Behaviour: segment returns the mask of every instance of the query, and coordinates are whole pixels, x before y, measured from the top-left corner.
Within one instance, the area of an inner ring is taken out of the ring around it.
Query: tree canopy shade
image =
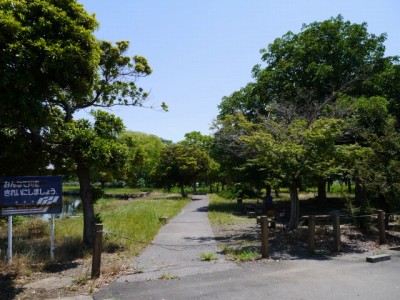
[[[399,118],[392,118],[387,108],[392,108],[395,116],[398,116],[398,91],[400,84],[398,57],[384,57],[385,34],[377,35],[368,33],[366,23],[356,24],[345,21],[340,15],[328,20],[304,25],[299,33],[288,32],[261,51],[263,63],[252,68],[255,81],[229,96],[223,98],[219,106],[220,111],[216,123],[216,150],[222,168],[227,168],[232,171],[256,169],[252,176],[264,176],[257,179],[267,181],[272,178],[289,187],[292,201],[292,213],[289,228],[297,227],[298,211],[298,201],[297,190],[300,184],[306,182],[322,182],[336,174],[343,176],[349,174],[356,179],[357,185],[364,192],[373,177],[367,170],[379,170],[373,167],[373,161],[377,162],[376,141],[387,140],[382,136],[390,133],[386,129],[398,124]],[[393,167],[398,157],[396,153],[396,159],[391,155]],[[380,173],[380,179],[387,176]],[[396,135],[392,128],[391,135]]]
[[[18,147],[6,147],[7,152],[0,159],[7,160],[11,155],[9,151],[19,147],[26,151],[34,151],[43,157],[43,163],[51,163],[59,170],[74,167],[80,182],[80,190],[84,208],[84,244],[91,247],[94,222],[93,200],[94,196],[91,184],[91,172],[110,172],[112,168],[119,169],[123,165],[122,161],[126,158],[126,147],[118,142],[118,136],[123,128],[122,121],[109,114],[99,111],[93,112],[96,122],[92,125],[86,120],[73,120],[74,113],[85,108],[107,108],[117,105],[142,106],[148,94],[136,84],[138,78],[149,75],[152,71],[146,59],[141,56],[129,57],[125,55],[130,43],[124,41],[113,43],[97,40],[93,33],[98,24],[94,16],[88,14],[76,0],[42,0],[18,1],[0,0],[0,92],[2,109],[0,113],[0,133],[10,141],[18,143]],[[27,175],[22,168],[16,168],[17,175]],[[41,171],[31,169],[32,174]],[[48,153],[48,158],[42,153]]]

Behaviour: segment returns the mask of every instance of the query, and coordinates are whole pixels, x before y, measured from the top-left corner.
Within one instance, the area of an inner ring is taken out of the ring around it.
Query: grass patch
[[[162,226],[159,220],[160,215],[170,218],[177,214],[189,200],[180,198],[167,199],[163,194],[155,194],[143,199],[129,200],[119,200],[107,199],[99,200],[95,206],[95,212],[100,214],[103,224],[105,234],[103,242],[104,252],[126,251],[125,255],[137,255],[151,242]],[[41,217],[23,217],[19,223],[13,227],[13,262],[10,266],[7,262],[7,222],[0,223],[0,272],[12,271],[15,276],[29,276],[32,272],[45,270],[47,265],[54,262],[50,262],[50,244],[49,240],[50,224]],[[72,218],[56,219],[55,230],[55,262],[70,262],[75,259],[87,257],[90,253],[84,251],[82,246],[83,218],[81,214]]]
[[[252,247],[234,248],[227,247],[222,251],[230,258],[236,261],[253,261],[259,259],[261,255],[259,251]]]
[[[105,244],[105,248],[111,251],[116,247],[123,248],[128,251],[130,255],[137,255],[150,243],[163,225],[159,220],[160,216],[165,216],[169,219],[179,212],[188,201],[187,199],[179,199],[175,200],[154,198],[152,199],[125,201],[125,205],[107,204],[99,204],[102,205],[112,206],[114,208],[109,210],[99,209],[98,210],[103,221],[104,229],[108,234],[108,238]]]
[[[226,199],[219,196],[213,193],[210,197],[210,202],[208,212],[208,216],[212,225],[229,225],[236,224],[239,222],[243,221],[244,212],[244,208],[243,204],[237,204],[236,200]]]
[[[214,253],[201,253],[200,255],[200,259],[203,261],[210,261],[215,260],[217,259]]]

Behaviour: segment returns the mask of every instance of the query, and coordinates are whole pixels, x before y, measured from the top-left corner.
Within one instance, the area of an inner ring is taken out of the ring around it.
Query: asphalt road
[[[94,299],[225,299],[389,299],[400,299],[400,251],[388,251],[392,256],[392,260],[376,263],[366,263],[366,254],[343,255],[327,260],[316,259],[279,261],[265,260],[238,265],[224,260],[223,256],[217,255],[217,261],[200,261],[201,253],[217,253],[218,249],[207,217],[208,197],[202,197],[198,201],[193,201],[176,217],[163,227],[154,241],[135,262],[142,272],[141,274],[123,276],[94,295]]]
[[[169,280],[155,280],[131,282],[118,281],[94,295],[94,299],[231,299],[388,299],[400,299],[399,277],[400,273],[400,258],[395,256],[389,261],[372,264],[365,262],[365,255],[359,255],[359,260],[352,260],[336,258],[328,261],[292,261],[247,263],[235,269],[204,274],[191,275]]]

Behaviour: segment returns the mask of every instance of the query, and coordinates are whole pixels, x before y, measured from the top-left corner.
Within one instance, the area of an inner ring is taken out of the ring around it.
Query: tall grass
[[[104,235],[104,252],[123,251],[130,255],[136,255],[150,243],[162,225],[158,217],[164,216],[170,218],[179,212],[189,199],[173,198],[160,194],[138,200],[125,200],[101,199],[95,206],[95,212],[99,214],[103,221]],[[13,263],[24,264],[28,267],[44,267],[49,263],[50,243],[49,237],[50,231],[49,222],[39,217],[25,217],[23,222],[13,228]],[[82,246],[83,224],[82,214],[76,217],[57,219],[55,226],[55,262],[68,262],[76,258],[85,257],[86,253]],[[4,221],[0,226],[0,272],[11,269],[6,263],[7,257],[7,225]],[[35,236],[32,235],[32,228],[35,228]],[[23,272],[30,273],[29,269]]]
[[[186,199],[156,199],[150,200],[135,200],[128,204],[116,207],[111,210],[106,210],[98,209],[101,211],[100,216],[103,221],[104,230],[108,237],[106,245],[111,252],[114,247],[126,249],[131,255],[136,255],[151,242],[163,224],[159,219],[161,217],[171,218],[182,209],[182,207],[189,201]]]

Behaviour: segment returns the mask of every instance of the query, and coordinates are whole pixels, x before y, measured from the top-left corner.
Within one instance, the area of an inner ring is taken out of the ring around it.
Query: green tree
[[[322,115],[326,106],[333,103],[344,94],[356,97],[377,95],[384,82],[399,75],[396,69],[391,68],[396,57],[384,57],[386,35],[382,34],[378,36],[367,32],[367,23],[353,24],[339,16],[322,22],[315,22],[303,26],[301,31],[296,34],[289,32],[277,39],[266,48],[261,50],[263,64],[256,65],[253,69],[254,83],[250,83],[244,88],[223,99],[219,106],[221,116],[238,112],[253,120],[259,115],[266,116],[273,113],[275,118],[292,119],[298,116],[310,120],[317,118]],[[393,96],[394,87],[387,87],[387,91],[391,88]],[[383,83],[377,86],[377,82]]]
[[[129,151],[128,171],[126,178],[127,182],[134,186],[136,186],[139,179],[145,183],[151,183],[151,173],[157,166],[159,164],[161,152],[165,145],[163,141],[159,137],[139,132],[126,131],[120,137],[120,141],[128,147]]]
[[[215,134],[213,143],[211,149],[211,155],[220,165],[220,172],[226,177],[221,182],[226,183],[238,193],[241,193],[243,189],[251,189],[248,187],[253,187],[262,188],[264,183],[270,172],[270,168],[263,165],[259,165],[251,160],[254,156],[252,149],[243,141],[243,137],[251,135],[253,131],[258,129],[256,123],[250,123],[243,114],[239,113],[234,115],[228,115],[216,121],[214,125]]]
[[[254,165],[261,164],[262,160],[251,150],[246,152],[237,137],[255,136],[251,132],[243,131],[243,127],[235,129],[236,124],[229,125],[226,131],[224,123],[226,119],[238,112],[254,123],[266,123],[265,133],[259,144],[269,145],[270,152],[264,152],[265,159],[263,167],[267,168],[265,162],[286,174],[283,181],[297,183],[305,176],[298,173],[309,166],[308,161],[314,160],[313,176],[307,180],[322,181],[333,174],[346,173],[343,161],[338,160],[340,150],[348,154],[348,158],[353,164],[348,166],[355,178],[360,178],[361,166],[365,164],[370,155],[364,156],[360,153],[370,153],[371,131],[379,135],[388,120],[383,109],[388,102],[394,113],[398,111],[398,88],[400,84],[399,69],[397,63],[398,57],[384,57],[386,34],[376,35],[368,33],[366,23],[353,24],[345,20],[340,16],[324,21],[303,25],[302,30],[297,34],[290,32],[277,39],[265,49],[261,50],[263,65],[257,65],[252,69],[255,82],[223,99],[219,107],[220,111],[218,118],[223,126],[216,133],[217,140],[222,143],[219,149],[236,149],[235,160],[231,161],[234,167],[247,165],[256,158]],[[328,122],[330,132],[335,119],[343,119],[348,128],[332,142],[331,137],[319,136],[321,131],[315,127],[318,122]],[[352,157],[349,150],[351,144],[358,149],[360,156]],[[295,132],[295,130],[309,134],[309,136]],[[267,143],[273,136],[274,143]],[[267,153],[280,154],[271,156]],[[354,164],[361,165],[357,169]],[[253,144],[254,150],[258,144]],[[323,158],[319,162],[316,158]],[[238,134],[233,133],[238,129]],[[298,209],[293,205],[294,210]]]
[[[264,103],[272,108],[275,112],[287,119],[299,115],[309,120],[319,117],[326,105],[334,103],[338,97],[344,94],[358,97],[368,92],[368,88],[377,75],[383,72],[392,58],[384,58],[384,52],[385,48],[383,44],[386,38],[384,34],[378,36],[368,33],[366,23],[353,24],[339,16],[322,22],[315,22],[308,25],[303,25],[301,33],[295,34],[290,32],[277,39],[265,49],[261,49],[262,59],[266,65],[263,70],[260,64],[253,69],[253,73],[257,80],[256,85],[257,94],[264,99]]]
[[[94,196],[90,174],[93,169],[110,169],[109,163],[119,167],[119,159],[124,156],[124,147],[115,142],[115,137],[120,133],[121,124],[117,119],[101,113],[95,114],[96,122],[93,127],[87,120],[74,120],[74,114],[81,109],[92,108],[107,108],[117,105],[142,106],[148,94],[136,85],[137,79],[150,74],[152,70],[143,56],[130,57],[125,55],[130,44],[124,41],[114,44],[96,39],[93,33],[98,24],[94,17],[88,14],[83,7],[74,0],[59,1],[55,0],[12,1],[0,0],[0,77],[0,89],[2,109],[0,121],[1,132],[28,140],[30,144],[37,145],[33,150],[48,152],[53,162],[67,168],[73,163],[80,182],[80,191],[84,209],[84,226],[83,239],[86,246],[92,245],[94,223],[95,217],[93,207]],[[118,124],[117,130],[111,127]]]
[[[211,144],[213,139],[212,136],[207,135],[203,135],[198,131],[194,131],[187,133],[184,135],[185,139],[179,143],[189,146],[191,146],[196,147],[205,151],[210,151]]]
[[[166,187],[168,189],[176,185],[180,187],[182,196],[185,197],[184,187],[190,185],[194,184],[200,179],[206,175],[209,169],[209,165],[210,163],[209,158],[206,152],[198,148],[181,144],[176,144],[165,147],[161,152],[161,161],[153,174],[154,180]]]

